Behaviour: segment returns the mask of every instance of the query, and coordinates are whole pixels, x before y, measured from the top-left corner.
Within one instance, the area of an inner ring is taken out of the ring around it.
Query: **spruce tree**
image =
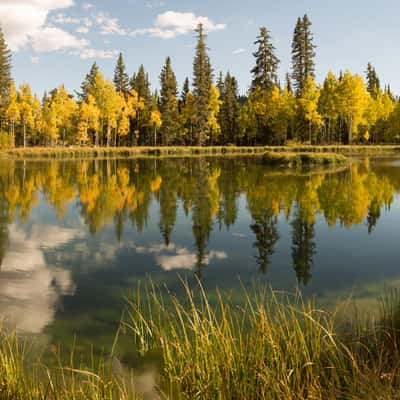
[[[366,73],[367,85],[367,89],[370,94],[374,97],[376,97],[377,93],[379,92],[381,88],[380,85],[380,81],[378,77],[377,73],[375,69],[370,62],[369,64],[368,62]]]
[[[130,87],[136,91],[141,99],[143,99],[144,105],[144,109],[136,111],[136,117],[135,122],[132,126],[132,129],[136,131],[135,135],[139,134],[139,137],[144,138],[144,142],[147,143],[151,142],[152,131],[149,127],[149,122],[151,115],[150,111],[152,100],[149,77],[145,70],[143,64],[139,68],[137,73],[133,74],[130,83]]]
[[[81,85],[81,91],[78,95],[81,101],[86,101],[87,99],[88,94],[92,91],[94,86],[95,78],[99,71],[99,68],[96,62],[94,62],[90,70],[90,71],[86,76],[84,80]]]
[[[127,94],[129,91],[129,79],[123,59],[122,53],[120,53],[118,59],[117,64],[115,68],[114,75],[114,84],[117,91],[119,93]]]
[[[237,134],[239,129],[238,125],[239,109],[240,106],[239,101],[237,80],[228,72],[224,81],[221,93],[221,97],[222,103],[219,118],[219,123],[221,127],[222,139],[222,144],[233,143],[231,144],[237,143]]]
[[[190,84],[189,79],[187,76],[186,78],[183,85],[182,91],[180,97],[180,101],[181,105],[184,105],[186,102],[187,96],[190,91]]]
[[[180,128],[180,118],[178,104],[177,93],[178,93],[176,77],[172,69],[170,57],[167,57],[165,64],[161,72],[160,79],[161,90],[160,91],[160,109],[162,117],[162,125],[160,130],[162,137],[163,145],[169,145],[178,137]]]
[[[136,90],[139,96],[143,98],[146,104],[149,104],[151,100],[151,94],[150,83],[148,73],[146,73],[143,65],[141,65],[138,70],[138,72],[134,74],[130,82],[130,85],[132,89]]]
[[[0,106],[1,112],[7,104],[9,95],[10,87],[12,81],[11,72],[11,53],[8,47],[3,34],[3,33],[0,27]]]
[[[254,43],[259,48],[253,54],[256,60],[256,65],[251,71],[253,78],[251,88],[253,90],[258,87],[264,90],[272,90],[273,86],[277,84],[278,80],[277,71],[279,63],[279,59],[275,54],[275,48],[272,43],[270,33],[266,27],[261,27],[259,35]]]
[[[292,82],[291,83],[291,78],[289,73],[286,73],[285,80],[285,87],[288,93],[293,93]]]
[[[202,24],[199,24],[196,30],[197,36],[197,41],[196,52],[193,65],[193,92],[195,100],[195,138],[196,144],[200,146],[205,143],[207,136],[207,127],[209,116],[209,106],[212,80],[213,76],[212,69],[206,46],[205,37]]]
[[[298,18],[293,37],[292,48],[292,77],[294,81],[294,86],[296,90],[296,95],[299,96],[303,88],[308,77],[315,78],[315,64],[314,60],[315,56],[315,46],[313,43],[313,35],[311,31],[311,22],[306,14],[302,18]]]

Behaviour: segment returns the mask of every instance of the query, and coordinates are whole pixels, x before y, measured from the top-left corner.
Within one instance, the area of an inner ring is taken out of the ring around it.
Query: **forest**
[[[113,80],[107,80],[95,62],[84,79],[79,90],[70,94],[62,84],[40,98],[33,93],[28,83],[23,83],[17,88],[13,80],[11,53],[0,29],[0,148],[40,146],[230,146],[285,145],[295,143],[318,145],[341,144],[379,144],[400,142],[400,102],[392,93],[389,85],[382,85],[374,67],[368,62],[364,77],[349,71],[329,72],[321,85],[316,82],[315,69],[316,48],[310,19],[305,15],[297,20],[293,35],[291,72],[286,74],[285,82],[280,82],[278,76],[279,62],[270,31],[262,26],[254,43],[254,67],[251,71],[252,81],[246,95],[240,95],[237,79],[228,72],[215,73],[212,67],[203,26],[199,25],[196,31],[197,42],[193,64],[193,79],[186,78],[182,86],[178,85],[171,58],[167,57],[159,77],[159,90],[151,90],[150,79],[142,64],[130,78],[121,53],[117,60]]]

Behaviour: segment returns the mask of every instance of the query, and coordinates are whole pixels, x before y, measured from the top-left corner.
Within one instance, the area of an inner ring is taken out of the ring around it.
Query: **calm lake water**
[[[340,171],[298,172],[277,170],[262,164],[261,158],[212,158],[52,161],[0,161],[0,316],[22,333],[37,335],[48,343],[70,343],[76,335],[79,346],[110,346],[125,304],[125,297],[133,292],[138,282],[150,278],[156,283],[163,283],[179,293],[182,277],[194,282],[198,277],[211,292],[218,287],[240,297],[241,287],[263,282],[277,289],[292,291],[299,289],[307,296],[313,295],[320,304],[331,305],[351,295],[367,308],[374,303],[385,287],[400,285],[400,161],[394,158],[354,160],[351,167]]]

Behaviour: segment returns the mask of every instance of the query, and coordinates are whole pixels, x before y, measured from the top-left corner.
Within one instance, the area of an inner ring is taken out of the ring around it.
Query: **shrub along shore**
[[[188,156],[201,155],[205,156],[222,155],[261,155],[267,153],[285,154],[290,153],[334,153],[346,155],[380,155],[400,152],[400,146],[396,145],[368,146],[347,146],[343,145],[321,146],[299,145],[297,146],[251,146],[247,147],[231,146],[216,146],[202,147],[192,146],[148,147],[144,146],[128,147],[35,147],[17,148],[0,150],[0,157],[25,158],[76,158],[87,157],[91,158],[102,157],[123,157],[162,156],[166,157],[177,156]]]
[[[103,361],[76,367],[71,355],[71,366],[51,368],[38,361],[28,366],[29,348],[21,345],[15,337],[2,333],[0,343],[0,399],[198,399],[400,399],[400,298],[397,292],[392,292],[382,299],[380,315],[375,319],[350,318],[345,309],[328,312],[316,308],[313,302],[304,300],[298,295],[277,294],[268,289],[260,289],[244,293],[242,305],[232,303],[230,297],[219,293],[216,300],[211,300],[201,287],[187,288],[181,301],[171,294],[151,287],[140,289],[129,304],[121,330],[132,336],[132,346],[136,346],[139,357],[160,354],[158,371],[132,372],[113,357],[113,352]]]

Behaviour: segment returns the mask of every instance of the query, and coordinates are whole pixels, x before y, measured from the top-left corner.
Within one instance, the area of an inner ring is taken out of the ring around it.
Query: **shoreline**
[[[187,146],[153,147],[137,146],[131,147],[34,147],[6,149],[0,150],[0,158],[11,158],[15,159],[28,158],[78,158],[85,157],[90,158],[113,157],[129,158],[144,157],[176,157],[199,156],[233,156],[256,155],[263,155],[267,153],[283,154],[292,153],[333,153],[345,155],[366,155],[387,154],[400,152],[400,145],[378,145],[374,146],[356,145],[350,146],[340,145],[320,146],[300,145],[298,146],[251,146],[247,147],[237,146],[213,146],[207,147]]]

